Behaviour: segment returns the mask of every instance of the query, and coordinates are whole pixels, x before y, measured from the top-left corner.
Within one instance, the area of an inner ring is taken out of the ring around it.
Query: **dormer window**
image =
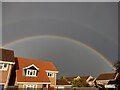
[[[33,64],[23,69],[24,71],[24,75],[27,76],[32,76],[30,77],[34,76],[33,77],[37,76],[37,75],[39,68],[38,68],[34,65]]]
[[[8,66],[8,64],[6,63],[0,63],[0,70],[7,70]]]
[[[27,69],[26,74],[26,76],[36,76],[37,72],[37,70],[35,70]]]

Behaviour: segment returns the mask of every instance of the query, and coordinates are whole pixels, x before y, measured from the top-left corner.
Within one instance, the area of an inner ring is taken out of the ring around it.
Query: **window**
[[[23,85],[23,90],[37,90],[37,85]]]
[[[50,72],[47,73],[48,77],[54,77],[54,73]]]
[[[8,66],[8,64],[4,63],[0,63],[0,70],[7,70]]]
[[[24,75],[29,76],[36,76],[37,70],[27,69],[26,72],[26,74]]]
[[[42,86],[43,88],[46,87],[46,84],[43,84]]]
[[[34,77],[37,76],[37,75],[39,68],[38,68],[33,64],[24,68],[23,69],[23,75],[28,76]]]

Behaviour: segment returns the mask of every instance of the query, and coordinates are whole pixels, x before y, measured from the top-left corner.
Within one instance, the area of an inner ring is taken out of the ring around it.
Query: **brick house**
[[[118,75],[117,73],[103,73],[105,74],[101,74],[97,77],[96,81],[97,85],[102,85],[106,88],[111,87],[111,88],[115,88],[115,86],[113,85],[108,85],[109,80],[110,81],[113,81],[117,79]]]
[[[45,88],[51,87],[55,87],[56,85],[56,75],[58,72],[56,68],[52,62],[46,62],[38,60],[29,59],[25,58],[20,58],[18,57],[15,59],[16,63],[16,75],[15,86],[18,86],[18,88],[42,88],[47,87]]]
[[[97,79],[91,76],[80,76],[81,79],[86,81],[89,85],[90,86],[92,87],[95,86],[94,81]]]
[[[94,86],[94,82],[96,78],[95,78],[91,76],[75,76],[71,77],[66,77],[67,81],[71,83],[72,80],[75,79],[80,79],[86,81],[90,86]]]
[[[89,85],[89,86],[93,87],[94,85],[95,87],[94,82],[96,78],[95,78],[91,76],[73,76],[71,77],[65,77],[65,79],[63,80],[58,79],[56,82],[57,82],[57,85],[56,85],[58,89],[63,89],[72,87],[72,82],[71,84],[72,80],[75,80],[80,79],[86,81]]]
[[[56,89],[67,89],[72,87],[71,83],[70,83],[66,80],[62,80],[58,79],[56,82]]]
[[[2,49],[0,49],[0,77],[3,77],[1,78],[0,79],[0,89],[3,88],[10,88],[8,87],[13,86],[13,89],[16,85],[17,88],[27,88],[25,89],[32,88],[36,89],[39,88],[47,88],[51,87],[55,88],[56,84],[56,75],[58,72],[55,66],[52,62],[47,62],[39,60],[35,60],[26,58],[14,57],[14,51],[10,50]]]
[[[0,77],[3,77],[1,78],[0,79],[0,88],[7,88],[9,83],[11,72],[13,67],[15,63],[14,56],[14,51],[10,50],[2,49],[0,47]]]

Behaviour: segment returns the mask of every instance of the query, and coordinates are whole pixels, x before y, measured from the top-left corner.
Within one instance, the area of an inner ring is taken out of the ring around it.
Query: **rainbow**
[[[78,45],[81,45],[86,48],[90,50],[96,54],[100,57],[103,59],[101,60],[103,60],[109,65],[113,68],[114,68],[112,63],[106,58],[104,57],[106,56],[104,56],[100,53],[91,47],[77,40],[72,39],[67,37],[60,36],[50,35],[41,35],[37,36],[27,37],[17,40],[16,40],[1,47],[6,48],[16,43],[24,41],[36,39],[41,38],[53,38],[60,39],[64,40],[62,39],[69,41],[70,41]]]

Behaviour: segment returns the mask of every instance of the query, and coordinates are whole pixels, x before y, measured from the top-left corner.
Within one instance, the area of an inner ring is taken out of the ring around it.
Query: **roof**
[[[74,79],[78,77],[78,76],[73,76],[71,77],[66,77],[66,78],[68,81],[72,81]],[[81,80],[82,78],[82,80],[86,80],[91,76],[79,76]]]
[[[81,76],[79,77],[83,80],[87,80],[90,76]]]
[[[100,74],[97,78],[96,80],[110,80],[115,79],[116,73],[106,73],[104,74]]]
[[[44,70],[41,69],[40,73],[39,71],[36,77],[28,77],[23,75],[23,71],[21,70],[17,70],[16,73],[17,78],[17,82],[50,82],[50,81],[47,75]]]
[[[50,81],[45,71],[48,70],[53,71],[57,71],[57,70],[53,63],[52,62],[48,62],[37,60],[36,60],[25,58],[16,57],[15,59],[16,63],[16,70],[17,82],[50,82]],[[36,77],[27,77],[23,75],[23,68],[27,67],[31,65],[33,65],[33,64],[38,68],[39,68],[38,72]]]
[[[14,51],[13,50],[9,50],[0,48],[0,60],[5,61],[11,62],[15,62],[14,59]]]
[[[38,60],[25,58],[17,57],[15,58],[16,66],[18,69],[21,69],[30,65],[34,64],[36,67],[43,68],[44,70],[57,71],[56,67],[55,66],[52,62],[49,62]]]
[[[71,77],[66,77],[67,81],[71,81],[79,76],[73,76]]]
[[[60,80],[60,79],[56,81],[56,85],[72,85],[66,80]]]

